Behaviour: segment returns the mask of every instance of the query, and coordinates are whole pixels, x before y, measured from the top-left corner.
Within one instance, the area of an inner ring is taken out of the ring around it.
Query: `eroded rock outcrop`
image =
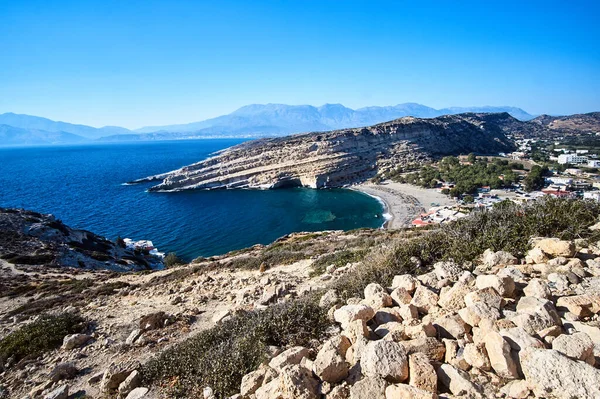
[[[252,188],[260,189],[299,186],[316,188],[339,187],[350,183],[364,181],[387,169],[408,163],[421,162],[435,156],[470,152],[493,153],[510,150],[512,145],[494,119],[513,118],[506,114],[462,114],[429,119],[407,117],[369,127],[303,134],[280,138],[251,141],[222,151],[215,156],[198,163],[167,173],[132,182],[153,181],[163,180],[156,186],[152,187],[150,191],[176,191],[194,189]]]

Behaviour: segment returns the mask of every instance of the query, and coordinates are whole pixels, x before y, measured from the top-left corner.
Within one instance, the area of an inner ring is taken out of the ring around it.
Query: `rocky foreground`
[[[533,240],[533,247],[524,259],[518,259],[509,253],[486,251],[479,264],[471,272],[452,262],[437,262],[432,272],[420,276],[397,275],[389,288],[373,283],[366,287],[363,298],[352,298],[341,304],[335,291],[329,291],[321,299],[321,306],[329,308],[329,317],[337,323],[337,330],[314,351],[304,347],[287,348],[243,378],[239,394],[233,398],[267,399],[318,398],[323,397],[331,399],[470,398],[504,397],[509,398],[600,398],[600,246],[581,247],[582,242],[572,242],[549,238]],[[211,398],[211,388],[206,388],[204,397]]]
[[[196,189],[253,188],[260,189],[301,186],[314,188],[337,187],[352,183],[365,181],[380,172],[406,164],[423,162],[437,156],[472,152],[487,153],[510,152],[514,146],[506,137],[502,126],[508,121],[519,122],[506,113],[498,114],[465,114],[446,116],[430,119],[407,117],[367,127],[297,135],[287,137],[252,141],[224,150],[214,157],[172,172],[146,178],[131,183],[162,180],[161,184],[151,187],[150,191],[176,191]]]

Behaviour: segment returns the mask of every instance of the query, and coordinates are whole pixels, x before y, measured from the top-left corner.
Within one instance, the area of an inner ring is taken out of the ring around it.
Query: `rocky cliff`
[[[119,271],[141,270],[150,269],[154,266],[163,265],[159,258],[147,257],[88,231],[72,229],[53,216],[25,210],[0,208],[0,259],[16,265],[22,265],[59,267],[72,267],[86,269],[105,269]]]
[[[497,119],[518,121],[506,113],[496,114],[483,114],[468,113],[429,119],[407,117],[368,127],[302,134],[287,137],[252,141],[228,149],[209,159],[172,172],[143,179],[135,182],[164,180],[150,191],[177,191],[195,189],[252,188],[262,189],[301,186],[316,188],[337,187],[366,180],[376,175],[378,171],[408,163],[421,162],[437,156],[472,152],[488,154],[511,150],[513,146],[497,123]]]

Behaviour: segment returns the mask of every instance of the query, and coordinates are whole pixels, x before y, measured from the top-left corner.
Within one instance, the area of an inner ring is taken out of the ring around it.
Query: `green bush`
[[[0,364],[4,364],[10,357],[16,362],[26,357],[33,358],[58,347],[62,344],[64,336],[82,331],[84,321],[80,316],[70,313],[65,313],[60,315],[42,315],[35,321],[22,327],[8,335],[0,341]]]
[[[459,263],[474,261],[487,247],[496,251],[503,250],[522,257],[529,248],[529,238],[537,236],[557,237],[563,239],[587,238],[594,234],[587,228],[599,220],[600,206],[597,202],[547,197],[530,205],[522,206],[509,202],[504,202],[492,210],[472,213],[469,217],[463,218],[434,230],[427,232],[420,237],[400,240],[391,251],[376,253],[372,259],[366,258],[364,266],[351,275],[346,275],[336,283],[335,288],[346,297],[361,295],[366,285],[372,282],[377,282],[388,287],[396,274],[425,272],[436,262],[442,260],[453,260]]]
[[[200,333],[160,353],[143,366],[142,373],[145,383],[170,382],[174,385],[170,397],[188,397],[201,396],[202,387],[209,386],[215,390],[219,399],[238,393],[242,376],[257,368],[266,357],[266,347],[270,345],[283,346],[306,345],[310,339],[318,338],[329,325],[324,312],[318,305],[315,298],[308,298],[273,306],[263,311],[248,312],[239,314],[221,324]]]
[[[164,257],[163,262],[166,268],[170,268],[179,265],[186,263],[173,252],[170,252]]]
[[[313,270],[310,275],[319,275],[325,273],[326,267],[333,264],[337,267],[345,266],[348,263],[354,263],[362,260],[369,251],[366,249],[353,250],[346,249],[328,254],[322,256],[315,261],[312,266]]]

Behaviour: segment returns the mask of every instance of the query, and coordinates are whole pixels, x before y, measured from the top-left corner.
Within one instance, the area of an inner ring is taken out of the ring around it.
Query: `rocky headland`
[[[12,209],[0,208],[0,259],[12,264],[36,266],[41,265],[52,267],[70,267],[82,269],[93,269],[122,271],[145,270],[162,266],[162,260],[127,249],[123,243],[114,242],[88,231],[71,228],[50,214],[45,214],[19,209]]]
[[[217,189],[248,188],[263,189],[301,186],[315,188],[340,187],[348,184],[365,181],[380,172],[405,164],[423,162],[439,156],[471,152],[489,154],[513,150],[513,144],[505,135],[499,121],[512,120],[520,122],[507,113],[493,114],[480,114],[469,113],[426,119],[407,117],[368,127],[296,135],[283,138],[265,139],[247,142],[222,151],[213,157],[175,171],[130,182],[163,181],[149,191],[176,191],[196,189]]]

